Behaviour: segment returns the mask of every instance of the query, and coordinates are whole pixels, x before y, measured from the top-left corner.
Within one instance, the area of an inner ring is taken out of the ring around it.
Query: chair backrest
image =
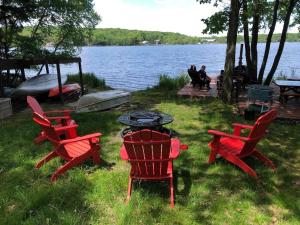
[[[36,112],[34,112],[33,115],[33,120],[39,125],[40,125],[43,131],[47,137],[49,141],[50,141],[54,144],[58,144],[60,140],[59,136],[58,135],[53,126],[52,126],[50,121],[42,115]]]
[[[245,143],[244,147],[240,154],[241,155],[247,155],[252,152],[253,152],[255,147],[259,140],[263,138],[265,136],[266,130],[273,120],[275,120],[277,115],[277,111],[274,109],[271,110],[258,118],[255,123],[251,131],[248,136],[249,139],[250,137],[250,142]]]
[[[248,89],[248,100],[252,100],[254,101],[256,100],[270,102],[272,101],[272,90],[268,88],[264,88],[262,85],[261,88],[258,86],[256,86],[252,88],[250,86]]]
[[[199,73],[195,70],[188,69],[188,73],[190,77],[192,80],[193,81],[198,82],[200,80]]]
[[[44,112],[40,105],[35,98],[31,96],[27,96],[27,102],[29,106],[30,106],[34,113],[35,112],[36,112],[41,115],[44,115]]]
[[[155,131],[145,129],[140,131],[139,131],[128,134],[124,136],[124,144],[129,159],[127,160],[131,163],[132,167],[133,176],[137,178],[162,178],[167,176],[168,169],[168,165],[170,160],[171,144],[171,140],[169,135]]]

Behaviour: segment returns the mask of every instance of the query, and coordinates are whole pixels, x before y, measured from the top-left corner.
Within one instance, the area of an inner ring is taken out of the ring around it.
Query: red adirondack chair
[[[74,120],[73,121],[70,115],[71,111],[73,110],[58,110],[48,111],[44,112],[40,105],[35,98],[31,96],[27,96],[27,102],[33,112],[35,112],[43,116],[52,122],[55,122],[54,129],[73,124],[76,124]],[[68,138],[73,138],[77,137],[77,130],[75,126],[73,129],[61,130],[57,129],[58,135],[62,135],[63,134]],[[41,142],[47,140],[48,138],[44,131],[41,131],[38,136],[33,140],[36,144]]]
[[[128,188],[127,203],[129,200],[131,195],[132,183],[133,179],[144,180],[169,180],[170,184],[170,197],[171,207],[174,207],[174,200],[173,177],[173,160],[177,158],[180,154],[180,150],[185,150],[189,147],[185,145],[181,145],[179,139],[171,139],[169,135],[158,132],[144,129],[144,130],[138,131],[125,135],[123,145],[120,151],[120,155],[123,160],[127,160],[131,165],[131,171],[130,171]]]
[[[277,111],[273,109],[260,117],[257,120],[253,126],[235,123],[233,124],[234,130],[233,134],[229,134],[222,132],[214,130],[209,130],[208,133],[214,135],[213,140],[209,144],[211,151],[209,158],[209,163],[213,163],[216,158],[217,153],[222,157],[241,168],[245,172],[251,176],[257,178],[256,172],[241,159],[248,156],[252,156],[262,161],[273,169],[275,169],[273,162],[261,153],[255,147],[259,140],[263,138],[270,123],[275,119],[277,115]],[[248,129],[251,131],[247,137],[241,136],[241,129]]]
[[[54,146],[54,150],[52,151],[36,164],[36,168],[39,168],[47,162],[53,158],[58,156],[62,158],[68,162],[56,170],[51,179],[52,182],[56,181],[58,176],[74,166],[79,164],[88,159],[88,158],[92,158],[95,164],[100,164],[99,150],[100,152],[100,139],[101,133],[95,133],[79,137],[64,140],[60,140],[58,135],[57,130],[64,129],[73,129],[78,125],[71,125],[65,126],[58,128],[54,128],[50,121],[46,118],[38,113],[34,112],[33,117],[34,121],[41,126],[45,134]]]

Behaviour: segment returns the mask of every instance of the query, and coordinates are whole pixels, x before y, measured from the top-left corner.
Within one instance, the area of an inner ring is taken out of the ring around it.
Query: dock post
[[[57,72],[57,76],[59,88],[59,94],[62,104],[64,104],[64,101],[62,91],[61,75],[60,67],[59,60],[56,64]]]
[[[79,71],[80,82],[81,90],[81,95],[84,95],[84,91],[83,80],[82,68],[81,63],[81,58],[79,62],[78,61]]]

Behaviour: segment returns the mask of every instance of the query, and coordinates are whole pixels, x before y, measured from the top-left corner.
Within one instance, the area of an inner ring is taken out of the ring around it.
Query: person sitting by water
[[[191,82],[191,83],[194,88],[197,84],[201,87],[202,85],[201,78],[200,80],[199,74],[197,70],[195,65],[191,65],[189,69],[188,68],[188,73],[192,81]]]
[[[205,86],[209,89],[211,89],[210,86],[211,79],[208,75],[207,77],[206,70],[205,72],[206,66],[204,65],[202,65],[200,70],[198,71],[200,78],[200,79],[204,85],[207,85]]]

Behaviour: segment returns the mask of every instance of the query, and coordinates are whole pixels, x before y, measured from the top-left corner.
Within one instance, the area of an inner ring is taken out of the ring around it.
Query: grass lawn
[[[176,98],[173,91],[154,89],[135,93],[131,107],[107,111],[72,115],[79,125],[80,135],[96,132],[103,132],[101,156],[102,163],[95,167],[90,161],[66,172],[56,183],[50,183],[50,175],[62,164],[59,159],[52,160],[37,171],[34,167],[35,163],[50,151],[51,147],[49,143],[34,145],[33,140],[40,130],[33,122],[30,110],[21,112],[0,123],[0,224],[18,225],[23,224],[33,225],[48,224],[76,224],[80,225],[91,224],[235,224],[300,224],[300,125],[287,125],[277,122],[272,125],[266,139],[260,142],[258,146],[279,168],[274,172],[260,162],[252,159],[246,160],[256,171],[260,178],[259,183],[236,167],[221,159],[211,165],[207,164],[209,149],[207,144],[212,137],[206,133],[208,129],[216,129],[230,132],[231,122],[244,122],[243,119],[233,114],[234,107],[223,104],[217,100],[196,101]],[[128,109],[149,109],[162,111],[174,116],[174,122],[167,126],[179,132],[182,143],[189,144],[189,150],[183,153],[174,163],[175,175],[175,209],[169,208],[169,190],[167,182],[135,183],[130,204],[124,204],[126,196],[129,170],[130,166],[119,158],[119,151],[122,141],[118,133],[124,127],[115,120]]]

